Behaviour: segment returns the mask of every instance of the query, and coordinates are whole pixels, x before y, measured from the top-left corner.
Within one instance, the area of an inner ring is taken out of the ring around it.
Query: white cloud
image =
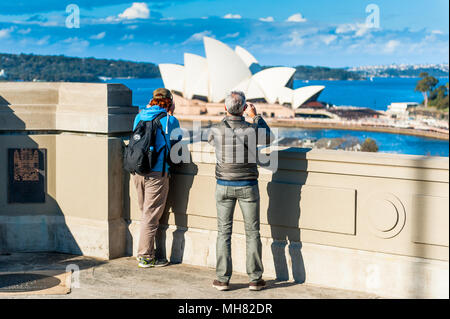
[[[204,36],[213,37],[215,37],[214,36],[210,30],[207,30],[197,33],[191,35],[187,40],[182,43],[185,44],[192,42],[195,42],[202,41]]]
[[[289,35],[290,41],[284,42],[284,45],[290,47],[300,47],[304,44],[304,40],[301,36],[297,31],[294,31]]]
[[[30,33],[31,32],[31,28],[26,28],[28,29],[21,29],[17,31],[20,35],[21,34],[25,35]]]
[[[284,22],[289,15],[300,12],[300,8],[282,18],[278,18],[272,22],[260,22],[266,20],[271,16],[261,15],[250,21],[250,28],[234,27],[224,31],[216,26],[213,20],[210,24],[206,24],[207,20],[202,19],[163,21],[159,18],[153,20],[153,10],[148,20],[119,20],[110,24],[101,25],[97,19],[92,18],[93,29],[80,29],[82,33],[70,35],[90,42],[86,55],[96,55],[96,46],[103,43],[105,50],[111,51],[121,44],[124,48],[123,54],[125,54],[127,44],[135,41],[145,47],[160,39],[153,34],[170,31],[170,38],[155,46],[159,49],[169,48],[168,56],[178,57],[172,52],[178,50],[184,40],[187,46],[202,46],[203,36],[214,36],[222,40],[243,41],[239,44],[270,57],[274,64],[288,64],[299,63],[298,59],[312,63],[336,64],[343,63],[349,64],[367,61],[375,63],[386,60],[399,61],[403,59],[422,61],[426,59],[433,61],[445,61],[449,59],[441,52],[448,53],[448,30],[439,27],[413,30],[409,28],[403,30],[379,29],[370,29],[365,26],[363,20],[346,23],[314,22],[310,16],[307,23]],[[48,49],[57,49],[64,53],[73,44],[61,42],[70,36],[64,36],[59,31],[49,27],[46,34],[40,34],[32,25],[16,24],[13,30],[9,29],[13,24],[0,26],[0,44],[11,39],[17,40],[18,51],[35,46],[43,48],[47,42],[52,46]],[[147,28],[151,24],[155,32],[144,39],[139,36],[136,30]],[[128,5],[115,12],[115,18],[135,1],[140,2],[145,0],[131,0]],[[176,31],[182,29],[189,30],[179,38]],[[228,21],[242,22],[248,17],[242,12],[242,20],[232,20]],[[235,14],[242,11],[227,8],[228,12]],[[114,36],[119,44],[105,40]],[[333,52],[333,59],[329,60],[330,47]],[[285,63],[281,57],[289,56]],[[225,12],[219,16],[224,23],[223,17]],[[79,42],[73,42],[74,49]],[[121,26],[111,25],[120,22]],[[49,34],[51,38],[42,38]],[[135,34],[132,40],[130,34]],[[21,34],[29,32],[26,36]]]
[[[104,38],[106,34],[106,32],[100,32],[100,33],[96,35],[92,35],[90,38],[90,39],[99,40]]]
[[[342,24],[337,27],[335,31],[336,34],[343,34],[356,31],[358,29],[357,24],[347,23],[349,24]]]
[[[329,44],[337,39],[337,36],[335,35],[325,35],[327,36],[323,36],[321,40],[327,45],[329,45]]]
[[[266,22],[274,22],[274,18],[271,16],[265,18],[263,17],[258,19],[261,21]]]
[[[4,38],[8,38],[13,30],[13,29],[11,26],[10,28],[4,29],[0,29],[0,39]]]
[[[237,38],[240,34],[240,32],[236,32],[234,33],[226,34],[224,38]]]
[[[426,35],[423,40],[423,41],[428,43],[433,42],[437,40],[436,34],[432,34],[430,35]]]
[[[134,35],[132,34],[128,34],[124,35],[121,39],[122,40],[132,40],[134,39]]]
[[[71,37],[61,41],[66,44],[67,44],[65,47],[67,51],[71,53],[71,54],[76,53],[85,52],[85,51],[89,46],[90,45],[89,41],[76,37]]]
[[[114,16],[110,16],[104,19],[103,18],[99,20],[102,22],[114,22],[119,21],[121,20]]]
[[[134,2],[131,7],[130,7],[126,9],[121,13],[117,16],[110,16],[105,19],[101,19],[100,21],[109,22],[118,22],[123,20],[144,19],[148,19],[150,16],[150,9],[149,9],[147,4],[146,3]]]
[[[242,18],[241,15],[237,14],[233,14],[229,13],[227,14],[222,18],[227,19],[240,19]]]
[[[44,37],[37,41],[36,44],[41,46],[46,45],[49,43],[50,36],[48,35]]]
[[[398,40],[391,40],[387,42],[384,48],[384,52],[387,53],[393,53],[397,47],[401,44]]]
[[[363,25],[360,25],[358,30],[356,31],[355,36],[356,37],[360,37],[364,35],[369,32],[372,28],[368,28],[365,24],[361,24]]]
[[[18,25],[33,25],[46,26],[44,27],[51,26],[65,26],[65,16],[49,16],[48,20],[47,22],[46,18],[42,20],[28,20],[24,19],[20,20],[12,20],[11,22]]]
[[[286,20],[289,22],[305,22],[308,20],[304,18],[301,13],[297,13],[292,15]]]
[[[46,21],[48,22],[38,23],[38,25],[45,26],[56,26],[60,25],[60,26],[62,25],[57,23],[59,22],[55,21]]]
[[[344,34],[352,32],[354,32],[354,37],[361,37],[370,31],[372,29],[369,27],[367,27],[367,25],[363,23],[358,23],[354,24],[348,23],[350,24],[343,24],[338,26],[335,31],[336,34]]]
[[[70,37],[65,39],[61,42],[66,43],[75,43],[80,41],[81,40],[77,37]]]
[[[149,9],[147,4],[143,2],[134,2],[131,7],[126,9],[126,10],[122,13],[117,16],[121,19],[148,19],[150,15],[150,9]]]

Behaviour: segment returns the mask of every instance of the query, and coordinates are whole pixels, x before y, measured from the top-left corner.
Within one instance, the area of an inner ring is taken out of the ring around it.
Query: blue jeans
[[[242,212],[245,226],[246,242],[246,270],[251,282],[255,282],[261,279],[263,273],[262,256],[262,248],[259,230],[260,230],[260,198],[258,185],[250,186],[230,186],[216,185],[216,197],[218,232],[216,248],[216,256],[217,260],[216,267],[216,274],[219,281],[226,282],[230,280],[232,273],[231,240],[234,210],[235,210],[236,201],[238,201]]]

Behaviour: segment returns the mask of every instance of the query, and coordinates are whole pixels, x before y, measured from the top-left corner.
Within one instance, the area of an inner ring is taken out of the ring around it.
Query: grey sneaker
[[[266,282],[262,279],[257,280],[259,281],[254,282],[250,282],[249,285],[249,289],[252,291],[258,291],[264,289],[266,286]]]
[[[221,282],[217,280],[214,280],[213,283],[213,287],[219,290],[220,291],[224,291],[229,290],[229,283],[227,282]]]
[[[156,261],[154,263],[154,267],[163,267],[169,265],[169,261],[166,259],[153,259]]]

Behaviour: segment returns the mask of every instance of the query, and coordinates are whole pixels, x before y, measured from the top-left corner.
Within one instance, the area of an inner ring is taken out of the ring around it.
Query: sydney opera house
[[[275,67],[262,69],[255,57],[242,47],[238,46],[233,50],[225,44],[213,38],[203,37],[206,57],[188,53],[184,53],[184,66],[175,64],[160,64],[159,67],[165,87],[188,100],[195,99],[213,103],[221,103],[225,98],[226,94],[232,90],[239,90],[245,93],[248,101],[262,102],[287,106],[292,110],[296,109],[309,102],[316,101],[325,86],[307,86],[296,89],[292,88],[295,69],[288,67]]]

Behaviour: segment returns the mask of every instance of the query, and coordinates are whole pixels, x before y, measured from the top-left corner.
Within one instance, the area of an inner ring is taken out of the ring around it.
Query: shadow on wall
[[[168,200],[167,201],[165,211],[160,221],[160,225],[156,237],[156,249],[155,253],[157,258],[167,258],[166,245],[166,235],[168,227],[168,223],[170,212],[172,212],[175,220],[176,229],[172,234],[172,244],[170,256],[170,263],[182,263],[183,259],[185,243],[185,233],[188,227],[188,217],[186,213],[187,211],[190,190],[192,186],[194,177],[198,171],[197,165],[193,163],[191,158],[190,163],[183,163],[172,168],[172,175],[170,179],[170,184]]]
[[[130,184],[132,181],[131,175],[124,169],[122,169],[122,173],[123,187],[122,186],[123,193],[123,197],[122,217],[127,225],[126,230],[126,236],[125,234],[126,242],[125,255],[129,256],[133,256],[133,237],[130,231],[131,217],[130,206],[131,208],[130,199]],[[125,139],[123,139],[121,155],[119,156],[123,156],[125,144]]]
[[[286,176],[292,173],[286,170],[278,169],[272,176],[272,180],[268,183],[267,188],[269,203],[267,213],[267,218],[271,231],[271,236],[273,240],[271,247],[272,254],[277,280],[284,281],[289,280],[290,277],[288,264],[292,265],[292,277],[296,283],[304,283],[306,279],[306,273],[301,250],[302,249],[301,234],[299,223],[301,212],[300,206],[301,196],[301,190],[307,179],[307,167],[306,152],[311,149],[290,148],[279,152],[278,157],[280,163],[283,159],[283,153],[292,152],[300,153],[301,160],[300,164],[301,176],[295,184],[286,182]],[[290,257],[290,264],[287,257]],[[288,251],[285,250],[288,246]]]
[[[6,255],[16,252],[34,252],[38,251],[61,252],[81,255],[83,253],[65,222],[64,214],[57,202],[48,192],[49,178],[54,178],[53,173],[48,168],[50,158],[49,154],[57,151],[45,149],[33,140],[25,130],[26,125],[20,118],[16,116],[8,101],[0,95],[0,128],[13,128],[9,130],[0,130],[0,178],[5,181],[0,187],[0,255]],[[51,163],[53,168],[56,163]]]
[[[0,97],[0,106],[7,106],[11,104],[5,99],[1,96]]]

